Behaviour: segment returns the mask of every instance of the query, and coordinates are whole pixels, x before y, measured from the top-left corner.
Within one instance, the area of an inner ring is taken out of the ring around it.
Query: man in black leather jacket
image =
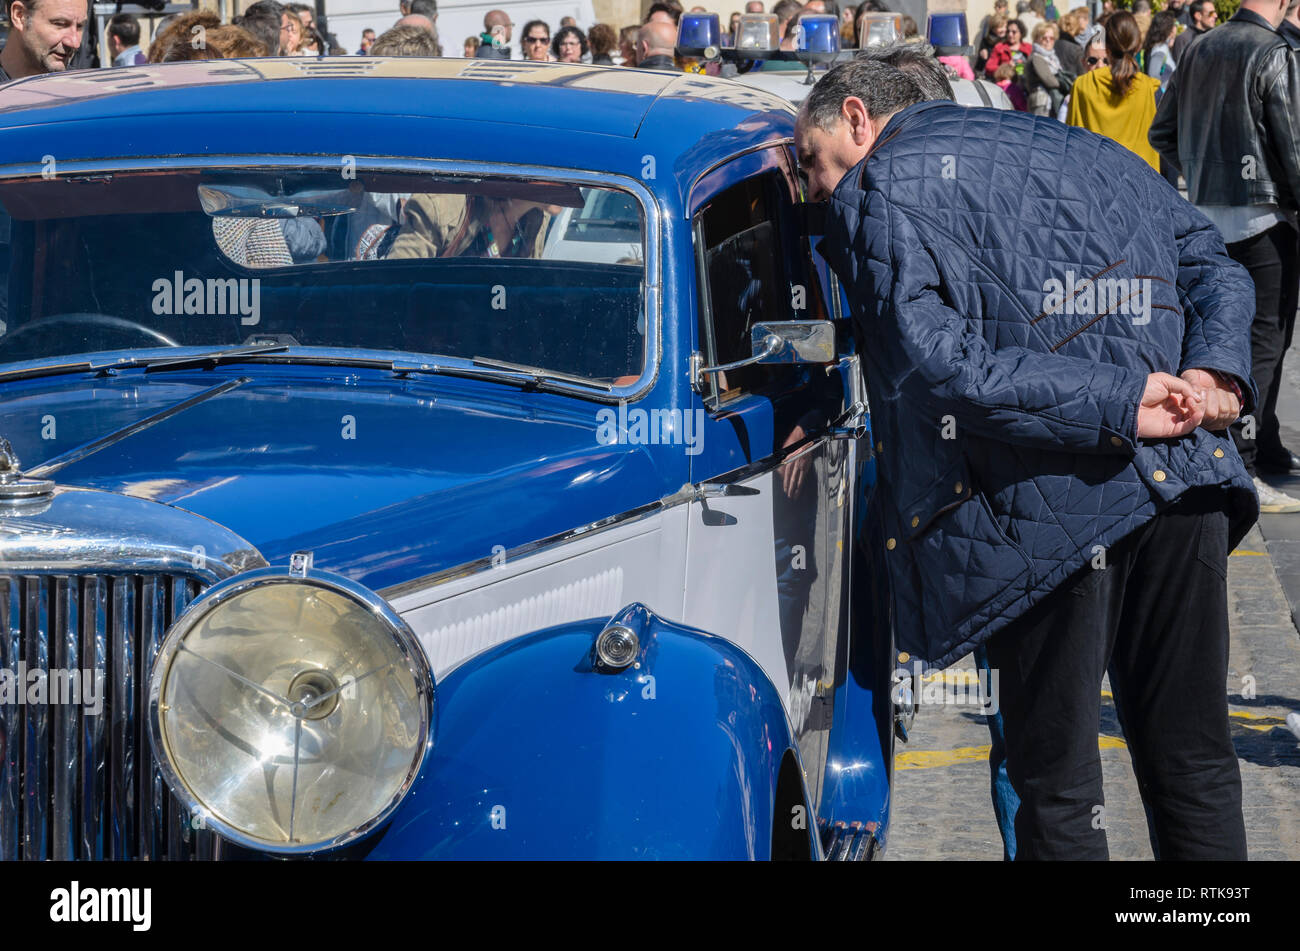
[[[1297,242],[1296,212],[1300,191],[1300,61],[1278,31],[1289,0],[1244,0],[1239,13],[1189,46],[1161,102],[1149,134],[1151,145],[1172,165],[1180,169],[1187,183],[1189,200],[1211,220],[1223,235],[1229,255],[1247,268],[1256,286],[1256,312],[1252,327],[1252,373],[1260,395],[1258,411],[1232,427],[1235,442],[1258,490],[1262,512],[1300,512],[1300,501],[1275,490],[1257,478],[1257,472],[1300,472],[1300,460],[1281,444],[1276,409],[1283,359],[1292,337],[1300,288],[1296,276],[1300,247]]]

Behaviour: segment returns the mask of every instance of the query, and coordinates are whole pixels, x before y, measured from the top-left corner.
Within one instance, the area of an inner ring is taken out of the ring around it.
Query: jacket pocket
[[[1027,553],[1003,531],[979,487],[972,484],[964,457],[925,497],[927,504],[904,516],[911,532],[907,539],[915,558],[928,629],[936,636],[946,636],[1001,597],[1009,587],[1021,581],[1032,565]],[[942,631],[934,630],[933,623],[942,624]]]

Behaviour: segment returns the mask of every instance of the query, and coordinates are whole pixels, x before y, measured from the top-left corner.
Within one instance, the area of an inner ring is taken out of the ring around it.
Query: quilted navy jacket
[[[898,649],[940,666],[950,663],[1000,629],[1194,486],[1222,486],[1234,547],[1259,514],[1252,483],[1229,437],[1202,429],[1176,440],[1137,440],[1136,414],[1149,372],[1205,368],[1235,375],[1253,409],[1249,329],[1254,309],[1253,285],[1245,270],[1227,257],[1219,232],[1141,159],[1105,137],[1024,113],[967,108],[943,101],[914,105],[891,118],[872,152],[839,183],[831,199],[825,237],[819,248],[846,287],[866,377],[879,474],[877,493],[893,595]]]

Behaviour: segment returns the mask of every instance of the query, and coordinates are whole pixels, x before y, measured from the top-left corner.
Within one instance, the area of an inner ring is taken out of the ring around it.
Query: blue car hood
[[[51,476],[61,484],[111,490],[168,503],[212,519],[251,541],[272,564],[283,564],[296,549],[314,550],[315,564],[380,589],[515,547],[660,499],[681,487],[687,471],[682,454],[655,456],[646,446],[603,445],[596,439],[598,403],[474,381],[423,378],[402,380],[378,372],[259,367],[145,375],[137,371],[89,381],[83,376],[30,380],[0,388],[0,434],[9,438],[27,470],[229,381],[245,381],[62,467]]]

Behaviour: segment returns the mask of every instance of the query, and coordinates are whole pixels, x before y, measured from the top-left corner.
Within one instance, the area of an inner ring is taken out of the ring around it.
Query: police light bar
[[[676,53],[680,58],[748,64],[760,60],[795,61],[810,65],[817,63],[828,63],[843,58],[840,48],[837,17],[829,15],[803,15],[792,34],[796,46],[795,50],[781,50],[776,16],[771,14],[745,14],[741,16],[732,47],[723,48],[715,44],[696,45],[708,35],[693,25],[688,27],[687,18],[693,16],[700,20],[711,15],[716,23],[716,15],[684,14],[680,25]]]

